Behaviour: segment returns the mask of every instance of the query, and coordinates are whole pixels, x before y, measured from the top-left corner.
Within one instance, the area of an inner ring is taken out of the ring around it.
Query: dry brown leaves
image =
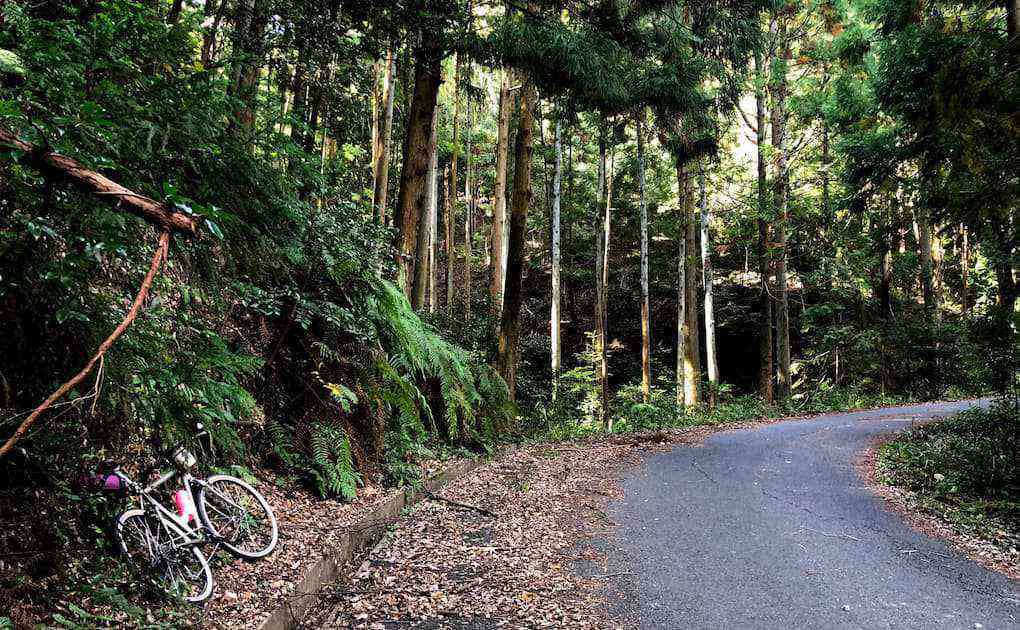
[[[349,577],[323,592],[302,627],[346,627],[367,628],[402,627],[445,628],[497,627],[616,628],[624,625],[606,620],[604,592],[607,585],[604,553],[578,543],[605,535],[612,526],[605,512],[606,504],[621,493],[615,481],[620,466],[636,462],[639,452],[679,443],[697,443],[721,427],[701,427],[557,444],[543,444],[508,451],[475,472],[439,490],[440,499],[426,500],[401,519],[358,569],[358,563],[341,571]],[[297,597],[293,589],[317,560],[331,551],[345,531],[396,490],[363,489],[354,504],[320,500],[303,490],[281,489],[270,483],[260,484],[280,522],[280,547],[268,559],[254,563],[230,562],[214,567],[217,590],[195,621],[205,626],[222,628],[255,627],[276,608]],[[595,569],[595,577],[579,577],[573,567],[582,562]],[[430,473],[440,466],[432,462]]]
[[[1020,555],[1015,548],[1005,544],[1005,532],[1001,532],[1003,539],[998,541],[988,540],[968,534],[938,514],[926,508],[915,492],[900,487],[885,485],[877,480],[877,454],[883,445],[895,438],[897,434],[888,434],[880,437],[873,442],[872,446],[863,452],[856,462],[857,472],[871,491],[878,496],[913,529],[929,537],[943,540],[967,557],[991,570],[999,572],[1014,580],[1020,580]]]
[[[568,446],[542,445],[514,450],[441,490],[441,497],[497,514],[494,518],[482,512],[443,501],[429,500],[417,507],[399,523],[353,577],[325,592],[305,627],[364,628],[410,627],[431,628],[551,627],[566,628],[624,627],[606,619],[602,594],[606,584],[604,558],[593,548],[578,542],[604,533],[611,524],[604,510],[607,502],[621,493],[615,481],[620,464],[634,460],[635,444],[600,443]],[[572,570],[576,562],[594,562],[604,576],[580,577]]]
[[[223,628],[256,627],[287,597],[315,563],[339,544],[343,533],[365,513],[400,490],[386,489],[373,485],[360,489],[356,500],[350,503],[321,499],[306,489],[294,486],[292,481],[282,488],[275,483],[273,477],[260,475],[259,489],[266,497],[278,520],[280,534],[277,548],[267,559],[253,562],[238,561],[221,552],[213,566],[215,589],[213,596],[197,613],[195,621],[204,627]],[[432,473],[440,466],[440,462],[430,462],[426,467],[427,472]]]

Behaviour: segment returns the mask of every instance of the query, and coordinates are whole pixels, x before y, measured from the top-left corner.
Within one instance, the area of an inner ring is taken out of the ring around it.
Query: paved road
[[[1020,628],[1020,587],[951,550],[945,544],[914,532],[865,487],[852,466],[856,457],[877,435],[910,426],[912,418],[948,415],[971,403],[955,403],[831,415],[715,435],[702,447],[683,447],[653,457],[624,479],[625,498],[609,508],[611,516],[619,525],[613,571],[630,573],[619,586],[623,593],[615,612],[639,620],[642,628],[808,629],[877,628]]]

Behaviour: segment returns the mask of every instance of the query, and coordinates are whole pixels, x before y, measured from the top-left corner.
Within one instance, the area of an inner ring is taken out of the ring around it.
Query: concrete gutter
[[[316,601],[316,595],[327,585],[336,581],[347,568],[349,573],[357,572],[357,567],[347,567],[360,552],[373,546],[380,540],[387,527],[408,507],[427,499],[429,493],[434,493],[444,486],[468,474],[480,466],[482,462],[467,460],[452,465],[426,480],[419,489],[408,488],[396,493],[353,524],[341,536],[340,543],[326,555],[313,564],[305,575],[261,624],[259,630],[295,630]]]

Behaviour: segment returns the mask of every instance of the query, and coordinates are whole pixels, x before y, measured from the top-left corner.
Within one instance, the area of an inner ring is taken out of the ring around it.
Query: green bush
[[[1016,409],[1010,405],[999,404],[990,410],[969,410],[949,419],[916,429],[906,436],[884,446],[881,450],[881,472],[888,481],[933,496],[949,500],[958,497],[1008,498],[1015,495],[1020,484],[1020,467],[1017,437],[1020,426]]]

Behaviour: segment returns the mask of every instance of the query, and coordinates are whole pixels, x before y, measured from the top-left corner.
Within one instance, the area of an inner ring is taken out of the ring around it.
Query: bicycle
[[[235,556],[250,560],[264,557],[272,552],[278,542],[278,524],[271,508],[264,497],[249,484],[235,477],[219,474],[202,479],[190,474],[198,459],[182,444],[162,456],[175,468],[160,474],[156,480],[145,486],[133,480],[118,465],[111,473],[128,492],[137,495],[140,507],[123,512],[116,520],[115,538],[120,551],[130,559],[149,568],[168,590],[190,602],[202,602],[212,594],[213,578],[208,559],[201,549],[202,544],[214,544],[213,556],[221,546]],[[178,477],[182,483],[181,489],[174,493],[177,514],[164,506],[154,494],[155,490]],[[207,436],[202,426],[198,424],[198,437]]]

